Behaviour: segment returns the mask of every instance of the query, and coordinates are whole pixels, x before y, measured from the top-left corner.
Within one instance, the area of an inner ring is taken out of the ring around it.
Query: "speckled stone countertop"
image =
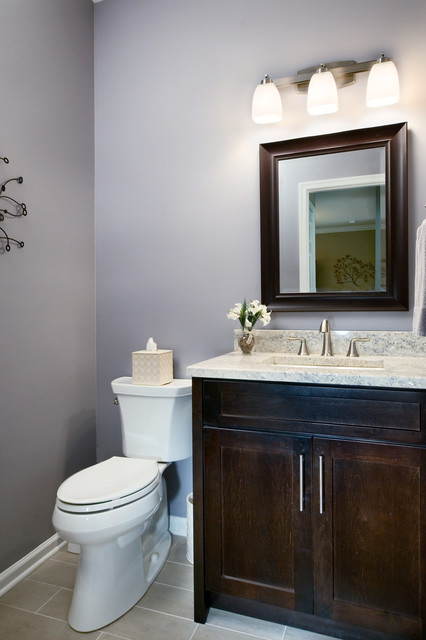
[[[346,354],[350,339],[354,337],[368,337],[370,342],[357,343],[360,359],[368,359],[372,362],[369,368],[357,367],[353,358],[354,367],[303,366],[303,356],[299,356],[301,366],[274,365],[274,360],[277,355],[296,355],[298,350],[298,341],[288,341],[289,337],[305,337],[311,354],[319,354],[321,350],[321,335],[318,331],[260,330],[253,332],[256,342],[255,350],[249,355],[242,354],[238,347],[238,337],[240,333],[235,331],[235,351],[189,366],[187,370],[188,375],[195,377],[264,381],[297,382],[295,383],[385,387],[394,388],[426,389],[426,338],[416,336],[410,332],[365,331],[361,332],[332,332],[333,352],[337,358],[328,357],[327,361],[331,364]],[[374,368],[374,360],[380,361],[378,368]],[[299,361],[293,357],[289,360],[294,363]]]

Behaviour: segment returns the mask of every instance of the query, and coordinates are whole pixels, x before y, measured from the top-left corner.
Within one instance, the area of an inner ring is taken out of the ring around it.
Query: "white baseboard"
[[[170,515],[169,518],[169,529],[171,533],[177,535],[187,537],[187,519],[183,517],[174,516]]]
[[[0,597],[2,596],[19,582],[25,578],[29,574],[66,544],[57,534],[55,534],[13,565],[0,574]]]

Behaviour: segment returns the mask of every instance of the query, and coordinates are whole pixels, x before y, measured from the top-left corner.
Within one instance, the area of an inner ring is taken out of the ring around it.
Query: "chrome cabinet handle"
[[[299,457],[299,508],[300,512],[303,512],[304,508],[304,456],[302,453]]]
[[[323,465],[324,463],[324,458],[321,454],[321,456],[319,456],[319,514],[323,514],[324,510],[323,497],[323,489],[324,473],[324,469]]]

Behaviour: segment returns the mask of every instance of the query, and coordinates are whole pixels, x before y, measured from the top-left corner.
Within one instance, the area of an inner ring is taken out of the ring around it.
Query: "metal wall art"
[[[9,218],[15,218],[27,215],[27,208],[25,203],[21,203],[5,193],[7,185],[12,182],[23,183],[23,177],[17,177],[5,180],[0,187],[0,222],[4,222]],[[24,242],[11,237],[4,228],[3,226],[0,226],[0,253],[9,252],[11,247],[11,243],[15,243],[19,248],[24,246]],[[0,160],[9,165],[9,159],[3,156]],[[3,204],[5,208],[2,208]]]

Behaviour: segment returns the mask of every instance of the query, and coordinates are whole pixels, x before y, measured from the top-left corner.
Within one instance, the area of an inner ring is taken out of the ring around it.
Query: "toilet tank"
[[[132,377],[122,377],[112,381],[111,386],[118,399],[121,421],[123,454],[128,457],[145,458],[168,462],[184,459],[192,456],[192,381],[185,379],[175,379],[167,385],[155,386],[132,384]]]

